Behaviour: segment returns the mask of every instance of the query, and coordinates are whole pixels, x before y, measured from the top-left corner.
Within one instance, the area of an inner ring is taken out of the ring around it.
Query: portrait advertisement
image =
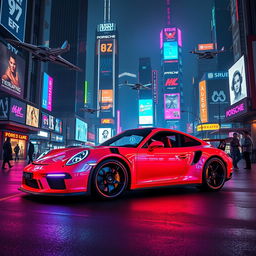
[[[44,129],[49,129],[49,115],[45,113],[42,113],[41,123],[41,127]]]
[[[109,128],[99,128],[98,131],[98,139],[99,143],[103,143],[104,142],[112,137],[111,130],[113,129]]]
[[[87,142],[87,136],[88,128],[88,124],[85,122],[77,118],[76,119],[76,127],[75,131],[76,131],[75,139],[79,141],[86,142]]]
[[[165,115],[165,119],[180,119],[180,95],[179,93],[176,93],[172,94],[164,94],[164,105]]]
[[[245,70],[245,60],[243,55],[229,70],[229,81],[230,101],[230,105],[232,105],[245,98],[246,96],[247,98],[247,88]]]
[[[24,80],[25,62],[20,56],[14,53],[16,51],[12,51],[7,48],[4,44],[0,42],[0,60],[1,58],[0,67],[0,90],[4,91],[20,98],[23,98],[24,90]],[[18,52],[17,49],[16,52]]]
[[[38,127],[39,121],[39,109],[36,108],[30,105],[27,105],[27,111],[26,120],[26,124],[34,127]]]

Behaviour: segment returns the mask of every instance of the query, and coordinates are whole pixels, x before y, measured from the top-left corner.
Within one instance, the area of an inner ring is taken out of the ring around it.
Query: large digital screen
[[[230,104],[232,105],[237,102],[247,97],[247,88],[245,72],[245,63],[244,56],[242,56],[229,70],[229,80],[230,100]]]
[[[164,28],[164,41],[176,41],[177,39],[177,31],[175,27],[173,28]]]
[[[172,42],[164,42],[164,60],[169,60],[178,59],[178,45],[176,41]]]
[[[9,44],[8,45],[8,49],[4,44],[0,43],[0,79],[1,77],[0,85],[0,89],[6,92],[16,96],[20,98],[23,98],[24,90],[24,79],[25,63],[23,59],[18,55],[17,54],[18,51]]]
[[[152,99],[143,99],[139,100],[139,123],[140,125],[145,124],[153,124],[153,103]]]
[[[44,73],[43,76],[43,83],[42,100],[42,108],[47,109],[47,110],[52,111],[52,101],[53,83],[53,78],[48,75],[49,74]]]
[[[13,98],[11,98],[10,103],[10,107],[9,120],[10,120],[24,124],[25,124],[26,114],[26,104]]]
[[[55,126],[54,124],[55,118],[53,116],[49,115],[49,128],[50,130],[54,130]]]
[[[27,0],[3,0],[1,5],[0,22],[2,26],[6,29],[15,37],[20,41],[24,41],[25,30],[26,18]]]
[[[102,111],[108,111],[112,109],[113,107],[113,90],[100,90],[100,106]]]
[[[99,143],[103,143],[104,142],[112,137],[112,129],[110,128],[99,128],[98,131],[98,139]]]
[[[88,127],[87,123],[86,123],[83,121],[77,118],[76,119],[76,130],[75,139],[79,141],[86,142],[87,142],[87,137]]]
[[[30,105],[27,105],[27,111],[26,120],[26,124],[34,127],[38,127],[39,121],[39,109],[36,108]]]
[[[164,105],[165,115],[165,119],[180,119],[180,93],[174,93],[172,94],[164,94]]]

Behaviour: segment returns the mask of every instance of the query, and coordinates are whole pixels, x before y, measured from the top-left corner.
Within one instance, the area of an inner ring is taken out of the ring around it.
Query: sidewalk
[[[18,189],[21,183],[22,177],[22,172],[24,168],[27,164],[27,160],[20,160],[16,162],[14,161],[10,161],[10,162],[13,167],[11,168],[8,167],[8,164],[5,165],[6,169],[0,169],[0,198],[1,197],[12,194],[19,193]],[[0,160],[0,168],[2,167],[2,160]]]

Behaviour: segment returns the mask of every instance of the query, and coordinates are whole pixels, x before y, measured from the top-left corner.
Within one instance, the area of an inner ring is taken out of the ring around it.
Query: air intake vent
[[[192,164],[192,165],[197,163],[200,159],[202,154],[202,151],[196,151],[194,157]]]

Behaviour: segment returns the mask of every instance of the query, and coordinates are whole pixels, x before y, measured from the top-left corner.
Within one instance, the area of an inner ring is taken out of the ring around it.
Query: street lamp
[[[188,110],[181,110],[182,113],[187,113],[191,114],[200,122],[201,130],[201,139],[203,139],[203,129],[202,122],[200,116],[196,115],[192,112]]]

